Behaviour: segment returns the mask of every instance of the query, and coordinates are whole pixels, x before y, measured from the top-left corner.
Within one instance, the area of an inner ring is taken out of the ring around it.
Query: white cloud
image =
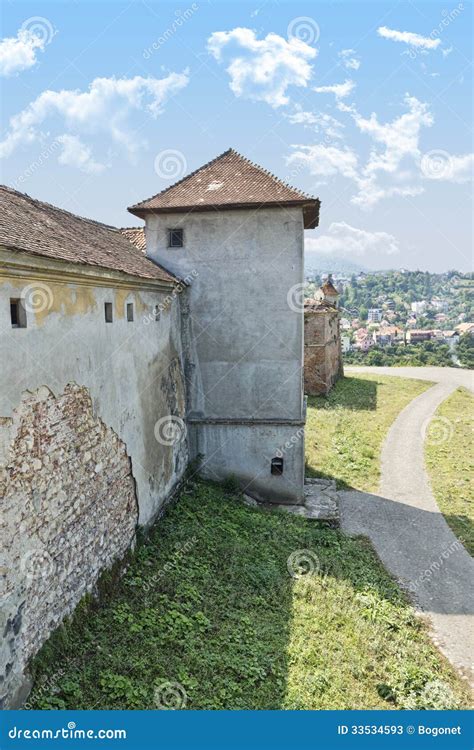
[[[420,166],[422,175],[427,179],[446,181],[460,184],[472,181],[474,166],[474,153],[462,155],[451,155],[444,151],[435,150],[423,155],[421,159]]]
[[[365,163],[360,164],[356,153],[349,146],[339,147],[335,145],[293,146],[293,152],[287,160],[290,164],[295,163],[305,165],[312,174],[326,179],[338,174],[353,181],[357,189],[351,199],[352,203],[366,209],[370,209],[382,199],[397,196],[405,197],[419,195],[423,190],[419,166],[421,158],[419,143],[421,128],[432,126],[433,118],[426,103],[421,102],[414,97],[406,95],[405,100],[407,111],[390,121],[383,123],[375,112],[365,119],[353,105],[349,107],[340,103],[338,108],[350,115],[359,131],[370,138],[370,150]],[[452,173],[458,177],[465,174],[466,164],[460,161],[453,164]]]
[[[301,105],[296,104],[293,112],[285,116],[293,124],[300,124],[306,127],[312,127],[316,132],[320,132],[329,139],[340,139],[343,137],[342,133],[344,126],[341,122],[332,116],[326,113],[316,113],[302,110]]]
[[[312,146],[301,145],[292,147],[296,149],[287,159],[287,164],[305,165],[313,176],[327,177],[339,174],[345,177],[353,179],[357,179],[357,156],[353,151],[348,148],[341,148],[319,144]]]
[[[453,51],[453,47],[451,46],[449,47],[441,50],[441,51],[443,58],[445,58],[449,56],[452,52]]]
[[[381,200],[394,197],[414,197],[424,192],[423,187],[419,184],[415,184],[417,177],[410,172],[411,182],[404,185],[385,184],[381,181],[377,180],[373,177],[367,178],[363,176],[358,179],[359,192],[352,196],[350,202],[364,210],[370,210]]]
[[[420,154],[419,149],[419,143],[420,131],[422,127],[430,127],[434,121],[426,103],[421,102],[414,97],[406,95],[404,101],[408,108],[407,112],[391,121],[382,124],[374,112],[369,118],[365,118],[356,112],[353,113],[353,119],[360,132],[368,135],[377,143],[381,144],[383,150],[377,151],[374,146],[364,171],[368,176],[380,170],[392,173],[396,171],[404,157],[418,158]]]
[[[208,40],[208,50],[218,62],[222,62],[225,55],[230,62],[226,70],[230,77],[230,88],[236,96],[258,101],[265,101],[274,108],[287,104],[289,100],[286,94],[287,88],[292,85],[306,88],[312,74],[312,66],[309,62],[317,56],[317,50],[293,36],[288,40],[274,33],[269,33],[263,40],[258,40],[254,31],[247,28],[236,28],[228,32],[213,32]]]
[[[435,49],[440,45],[441,41],[439,38],[433,39],[428,37],[424,37],[416,33],[403,31],[399,31],[383,26],[377,29],[377,33],[382,37],[394,41],[404,43],[411,47],[427,50]]]
[[[424,127],[430,127],[434,121],[427,104],[413,97],[406,95],[404,100],[409,110],[393,120],[382,124],[374,112],[369,118],[364,118],[354,110],[351,114],[359,130],[370,137],[373,142],[369,157],[357,180],[359,191],[350,201],[367,210],[384,198],[396,196],[408,197],[420,194],[423,190],[419,180],[419,172],[411,168],[402,170],[402,165],[407,164],[413,166],[418,162],[421,156],[419,148],[420,131]],[[386,177],[383,181],[380,177],[380,173]],[[380,150],[375,144],[380,144]]]
[[[344,222],[332,222],[329,227],[327,233],[316,238],[305,238],[305,253],[307,257],[312,252],[350,256],[356,256],[375,255],[375,256],[396,254],[400,250],[398,242],[393,235],[382,231],[372,232],[356,228]]]
[[[287,119],[293,124],[301,124],[309,126],[311,125],[315,125],[318,117],[315,113],[302,110],[301,106],[297,105],[292,113],[288,114]]]
[[[5,38],[0,41],[0,76],[7,77],[16,73],[34,66],[37,61],[37,51],[44,51],[47,40],[27,29],[20,29],[15,37],[9,37]]]
[[[62,144],[62,150],[58,158],[59,163],[68,166],[75,167],[89,174],[97,174],[105,169],[105,165],[99,163],[94,160],[92,156],[91,149],[78,138],[72,135],[64,134],[55,139]]]
[[[315,92],[320,93],[333,93],[337,99],[344,98],[348,96],[352,91],[356,87],[354,81],[348,79],[341,84],[337,84],[315,87],[314,90]]]
[[[358,70],[360,66],[360,59],[356,55],[355,50],[351,49],[344,49],[339,52],[338,55],[341,59],[342,65],[347,69],[354,70]]]
[[[132,111],[146,110],[154,119],[160,114],[167,99],[188,84],[187,70],[182,73],[171,73],[163,79],[137,77],[131,78],[97,78],[92,81],[88,91],[70,90],[53,91],[47,90],[42,93],[22,111],[11,118],[7,135],[0,144],[0,156],[8,157],[21,145],[39,141],[43,135],[42,125],[47,121],[57,127],[60,133],[64,133],[65,124],[69,135],[106,136],[108,140],[125,148],[131,156],[143,143],[138,141],[128,121]],[[63,159],[72,159],[73,145],[71,141],[64,144]],[[82,165],[91,163],[84,155],[85,160]],[[75,153],[79,153],[77,142]]]
[[[450,165],[446,179],[453,182],[460,183],[468,182],[472,179],[474,167],[474,153],[463,155],[459,155],[450,156]]]

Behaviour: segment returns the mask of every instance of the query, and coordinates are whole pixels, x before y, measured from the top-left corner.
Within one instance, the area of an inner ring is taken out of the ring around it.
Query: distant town
[[[331,274],[331,279],[340,296],[338,302],[340,314],[341,344],[345,362],[375,365],[433,365],[474,367],[474,275],[451,271],[441,274],[401,269],[396,271],[346,273],[339,271]],[[305,297],[310,299],[328,275],[309,270],[306,276]]]

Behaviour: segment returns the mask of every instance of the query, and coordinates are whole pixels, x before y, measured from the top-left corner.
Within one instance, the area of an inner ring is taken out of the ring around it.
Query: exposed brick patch
[[[316,308],[312,310],[305,310],[304,317],[304,390],[307,395],[327,394],[343,371],[338,310],[325,307]]]
[[[124,444],[112,430],[93,414],[92,403],[87,389],[70,383],[57,398],[45,386],[25,396],[13,416],[10,450],[0,469],[0,487],[3,491],[0,519],[0,537],[2,541],[2,557],[0,561],[0,628],[3,638],[0,648],[0,698],[21,682],[24,668],[49,635],[74,608],[85,593],[93,588],[100,573],[123,555],[134,541],[138,512],[130,461]]]

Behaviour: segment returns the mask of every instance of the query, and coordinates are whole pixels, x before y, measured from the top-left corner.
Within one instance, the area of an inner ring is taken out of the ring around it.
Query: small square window
[[[168,247],[183,247],[184,243],[184,234],[182,228],[168,229]]]
[[[12,327],[17,328],[27,328],[26,311],[23,302],[20,298],[15,298],[10,300],[10,309],[11,323]]]
[[[276,457],[271,460],[271,474],[276,475],[282,475],[283,473],[283,458],[281,457]]]
[[[127,303],[126,309],[127,317],[127,321],[129,322],[133,322],[134,318],[134,314],[133,303]]]
[[[111,302],[105,302],[104,305],[105,318],[105,322],[110,323],[114,322],[113,321],[113,307]]]

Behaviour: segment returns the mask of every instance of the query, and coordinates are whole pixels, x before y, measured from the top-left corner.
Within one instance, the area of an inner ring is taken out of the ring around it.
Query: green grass
[[[435,417],[427,431],[425,442],[425,461],[434,495],[439,506],[452,530],[463,542],[470,554],[474,556],[474,504],[473,475],[474,465],[473,442],[473,428],[474,398],[468,390],[460,387],[438,407]]]
[[[306,430],[306,450],[307,472],[308,476],[336,478],[339,488],[350,487],[369,492],[376,492],[380,477],[380,454],[384,439],[392,423],[403,408],[415,397],[434,384],[418,380],[358,373],[357,375],[340,379],[327,397],[309,397]]]
[[[242,504],[238,496],[213,484],[192,482],[135,551],[121,580],[110,581],[102,605],[85,602],[72,620],[61,627],[39,653],[33,665],[35,688],[28,704],[34,708],[115,709],[151,709],[169,703],[193,709],[342,709],[459,707],[468,704],[464,686],[430,642],[425,629],[366,541],[347,537],[335,529],[275,510],[255,509]],[[295,552],[297,558],[308,557],[314,572],[295,578],[288,573],[288,558]]]

